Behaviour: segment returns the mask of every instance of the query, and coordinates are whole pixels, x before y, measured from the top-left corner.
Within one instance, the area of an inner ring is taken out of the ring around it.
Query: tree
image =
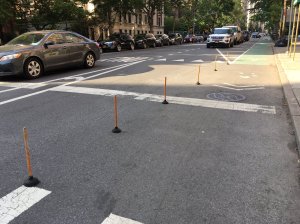
[[[254,4],[254,6],[251,10],[254,14],[254,15],[251,19],[254,21],[260,22],[264,22],[267,29],[274,31],[277,31],[279,28],[279,24],[282,6],[283,6],[283,0],[271,0],[273,1],[267,0],[250,0],[250,2]]]

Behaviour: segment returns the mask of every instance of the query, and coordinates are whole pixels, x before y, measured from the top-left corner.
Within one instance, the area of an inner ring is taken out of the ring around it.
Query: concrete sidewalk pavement
[[[280,77],[284,92],[285,97],[287,102],[295,130],[295,135],[298,147],[298,163],[300,166],[300,155],[299,151],[300,147],[300,47],[298,44],[298,48],[296,52],[295,60],[293,62],[293,57],[288,55],[286,47],[274,47],[274,51],[276,62]]]

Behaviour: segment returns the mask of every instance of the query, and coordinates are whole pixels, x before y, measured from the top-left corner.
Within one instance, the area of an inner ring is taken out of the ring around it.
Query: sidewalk
[[[287,101],[288,106],[295,130],[295,135],[298,147],[298,154],[299,156],[300,142],[300,45],[297,46],[296,56],[294,61],[287,53],[287,47],[274,47],[274,51],[276,62],[280,77],[284,92],[285,97]],[[298,161],[300,163],[300,156]]]

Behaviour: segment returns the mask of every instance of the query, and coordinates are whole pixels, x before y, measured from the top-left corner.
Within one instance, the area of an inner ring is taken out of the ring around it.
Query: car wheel
[[[238,40],[234,39],[234,45],[237,45],[237,41]]]
[[[147,47],[146,43],[143,43],[143,49],[146,49]]]
[[[43,74],[44,70],[42,62],[39,59],[35,58],[29,58],[29,59],[25,61],[23,71],[25,78],[30,79],[34,79],[38,78]]]
[[[99,50],[100,54],[103,54],[103,49],[101,47]]]
[[[129,50],[134,50],[135,48],[133,43],[131,41],[130,45]]]
[[[210,48],[210,46],[211,45],[207,44],[207,48]]]
[[[121,51],[121,45],[119,43],[116,47],[116,51],[119,52]]]
[[[94,67],[95,63],[95,57],[93,53],[92,52],[88,52],[85,57],[84,62],[84,67],[86,68],[90,68]]]

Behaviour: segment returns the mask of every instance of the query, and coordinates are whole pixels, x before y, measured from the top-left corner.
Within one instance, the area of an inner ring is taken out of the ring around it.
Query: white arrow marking
[[[175,62],[184,62],[184,59],[179,59],[177,60],[172,60]]]
[[[103,224],[142,224],[142,223],[126,218],[119,216],[115,215],[111,213],[102,223]]]
[[[244,85],[246,86],[241,85],[237,85],[228,83],[223,83],[224,85],[233,86],[231,87],[245,88],[251,88],[255,87],[260,88],[265,88],[263,86],[249,85]]]
[[[241,75],[239,76],[244,79],[249,79],[251,77],[247,76]]]
[[[191,62],[193,63],[200,63],[205,62],[203,60],[199,59],[200,60],[195,60]]]
[[[162,59],[158,59],[154,61],[166,61],[166,58]]]
[[[0,223],[2,224],[6,224],[8,223],[35,204],[45,197],[51,193],[51,192],[43,189],[34,187],[28,188],[24,186],[22,186],[17,189],[0,199]]]

